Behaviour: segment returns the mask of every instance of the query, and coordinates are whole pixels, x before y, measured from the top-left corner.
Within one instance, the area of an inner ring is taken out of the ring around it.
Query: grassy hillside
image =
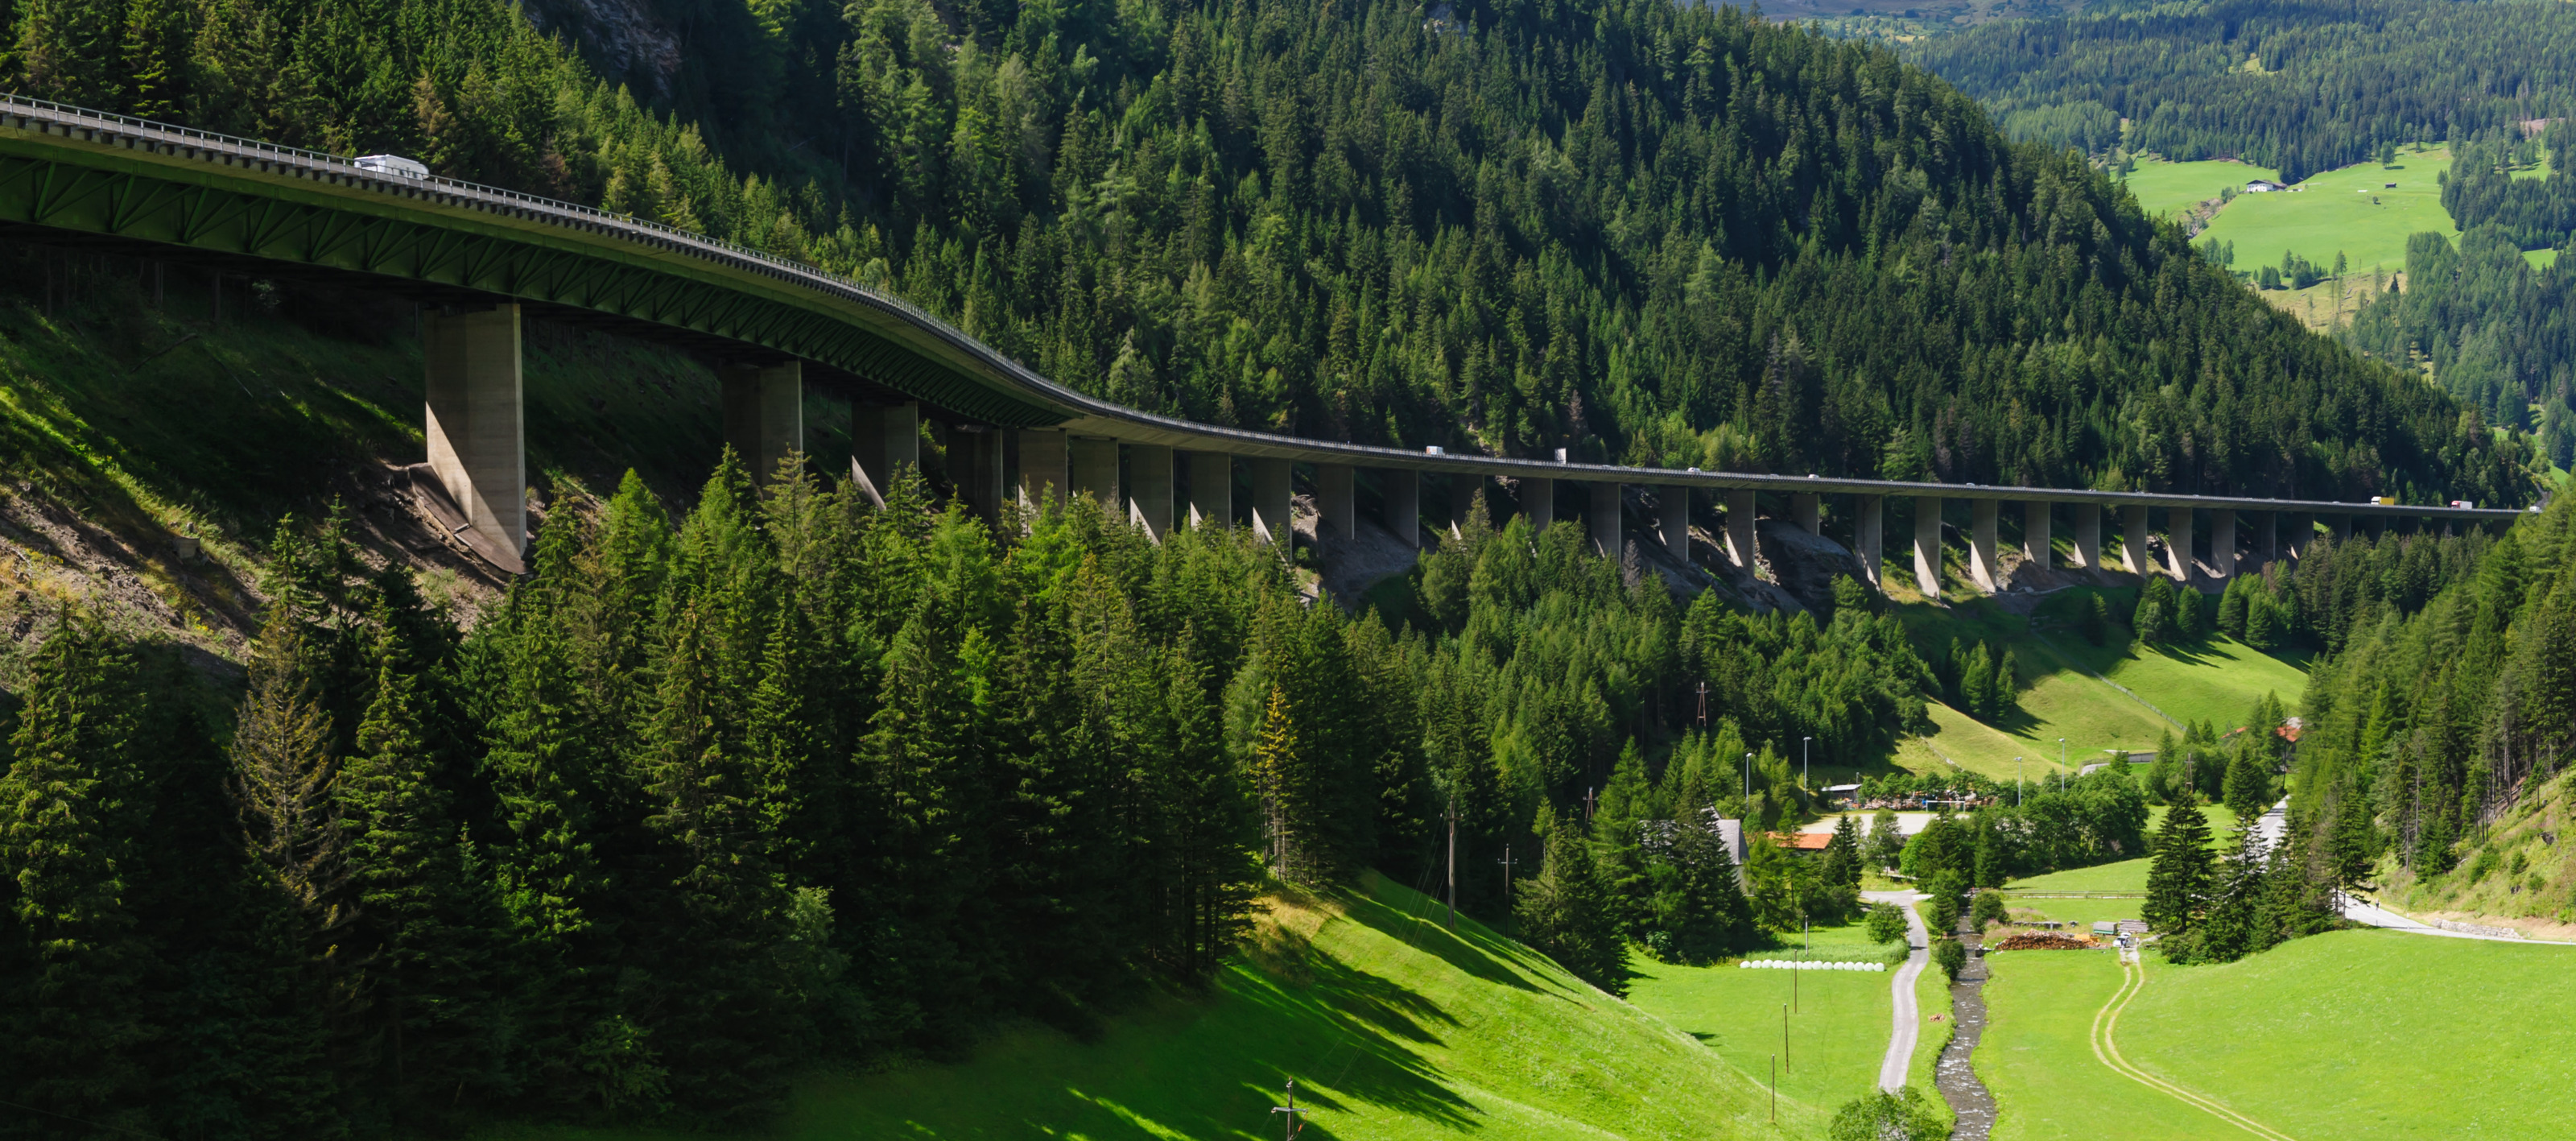
[[[873,1074],[819,1077],[806,1083],[779,1135],[797,1141],[870,1138],[1246,1139],[1277,1136],[1278,1118],[1270,1112],[1286,1080],[1297,1080],[1300,1104],[1313,1107],[1308,1135],[1354,1140],[1486,1136],[1536,1139],[1809,1137],[1831,1110],[1784,1096],[1778,1128],[1768,1123],[1768,1096],[1729,1055],[1563,973],[1554,964],[1468,920],[1451,936],[1425,897],[1372,876],[1368,893],[1275,901],[1252,950],[1235,961],[1205,997],[1169,997],[1113,1021],[1090,1042],[1037,1026],[997,1035],[961,1065],[914,1064]],[[512,1137],[620,1141],[662,1134],[568,1129],[515,1132]],[[1878,1041],[1883,1049],[1885,975],[1879,979]]]
[[[2299,184],[2296,192],[2239,195],[2222,210],[2196,240],[2235,244],[2236,262],[2230,267],[2243,273],[2260,264],[2278,264],[2287,250],[2330,270],[2337,252],[2344,253],[2351,271],[2366,275],[2376,266],[2393,273],[2405,267],[2407,237],[2426,230],[2450,234],[2456,229],[2440,198],[2440,183],[2453,161],[2447,148],[2434,148],[2419,152],[2401,151],[2393,168],[2367,162],[2320,173]]]
[[[2421,875],[2399,868],[2391,858],[2383,863],[2381,900],[2411,915],[2454,918],[2519,928],[2547,938],[2576,938],[2576,843],[2566,843],[2570,821],[2576,819],[2576,773],[2560,777],[2525,798],[2476,843],[2465,846],[2457,866],[2437,874]]]
[[[2018,756],[2028,762],[2019,768],[2035,781],[2056,770],[2061,751],[2072,768],[2102,759],[2105,749],[2149,750],[2179,722],[2206,720],[2233,726],[2267,691],[2294,702],[2307,683],[2295,656],[2273,656],[2217,635],[2196,646],[2168,647],[2137,643],[2115,621],[2101,646],[2088,644],[2074,629],[2073,615],[2095,593],[2103,594],[2115,617],[2133,610],[2135,590],[2085,588],[2060,590],[2027,615],[2011,612],[1995,599],[1956,600],[1944,608],[1912,603],[1898,610],[1921,650],[1945,655],[1953,637],[1967,644],[1980,640],[2015,655],[2022,687],[2019,711],[1996,724],[1983,724],[1956,710],[1936,704],[1930,712],[1940,731],[1900,753],[1899,763],[1920,770],[1949,761],[1997,780],[2013,780]]]

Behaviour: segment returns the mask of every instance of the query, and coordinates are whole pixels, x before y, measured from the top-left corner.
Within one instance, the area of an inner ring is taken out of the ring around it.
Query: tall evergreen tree
[[[1618,927],[1613,900],[1594,863],[1592,852],[1575,821],[1541,817],[1546,846],[1540,874],[1517,886],[1514,913],[1516,930],[1522,940],[1545,953],[1575,975],[1617,996],[1626,992],[1626,944]]]
[[[2176,934],[2190,931],[2206,912],[2216,887],[2216,860],[2209,848],[2211,837],[2206,817],[2193,799],[2186,799],[2172,807],[2155,838],[2142,917],[2155,930]]]

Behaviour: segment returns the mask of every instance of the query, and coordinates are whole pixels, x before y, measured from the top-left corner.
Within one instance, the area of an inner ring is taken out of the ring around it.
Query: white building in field
[[[2256,179],[2248,182],[2245,187],[2246,193],[2265,193],[2279,191],[2288,189],[2285,185],[2268,180]]]

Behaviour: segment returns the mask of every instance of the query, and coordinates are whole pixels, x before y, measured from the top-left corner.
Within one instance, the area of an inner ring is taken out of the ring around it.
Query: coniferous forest
[[[763,1118],[803,1066],[897,1050],[950,1054],[1005,1015],[1083,1030],[1147,986],[1199,986],[1233,950],[1268,879],[1327,885],[1372,870],[1427,889],[1451,813],[1458,825],[1460,902],[1615,991],[1631,939],[1676,962],[1739,952],[1811,914],[1856,906],[1857,861],[1817,866],[1760,843],[1746,892],[1703,820],[1715,813],[1769,828],[1808,808],[1778,744],[1805,736],[1862,753],[1922,719],[1920,659],[1854,585],[1829,619],[1731,614],[1590,553],[1578,527],[1470,526],[1428,559],[1414,620],[1392,626],[1301,595],[1277,554],[1240,531],[1177,531],[1159,546],[1087,504],[1001,528],[926,504],[913,480],[881,511],[850,489],[785,478],[758,492],[730,460],[677,520],[633,477],[609,500],[560,503],[540,536],[534,572],[466,629],[418,595],[405,568],[368,570],[333,519],[281,523],[273,545],[266,622],[237,702],[166,650],[66,614],[35,654],[0,780],[0,994],[12,1136],[330,1136],[438,1129],[496,1114],[714,1124]],[[1496,855],[1545,853],[1507,901]],[[1702,678],[1723,686],[1704,730],[1684,695]]]
[[[2565,115],[2576,94],[2576,15],[2546,2],[2444,3],[2427,0],[2234,0],[2178,5],[2116,0],[2065,16],[1999,22],[1921,41],[1908,56],[1985,102],[2012,135],[2100,154],[2115,144],[2181,161],[2231,156],[2276,169],[2290,182],[2373,158],[2384,145],[2522,137],[2523,124]]]
[[[1420,11],[1410,4],[1066,4],[788,3],[688,24],[703,35],[661,72],[592,41],[551,36],[499,0],[316,4],[292,0],[15,0],[7,82],[28,93],[338,151],[415,153],[441,172],[592,202],[808,259],[900,292],[1056,379],[1127,403],[1219,423],[1365,441],[1708,468],[2303,496],[2526,501],[2523,444],[2464,429],[2452,405],[2389,369],[2319,344],[2142,216],[2085,164],[2046,146],[2008,144],[1972,100],[1885,51],[1716,9],[1639,0],[1570,5],[1509,0]]]

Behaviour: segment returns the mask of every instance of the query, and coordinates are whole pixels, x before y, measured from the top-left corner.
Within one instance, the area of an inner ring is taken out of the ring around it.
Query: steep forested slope
[[[159,0],[25,0],[9,68],[29,91],[338,149],[415,151],[446,172],[506,182],[704,228],[889,284],[1056,377],[1114,398],[1209,420],[1339,437],[1701,466],[2176,489],[2520,499],[2518,467],[2438,395],[2305,336],[2150,225],[2079,162],[2004,142],[1970,101],[1886,53],[1716,11],[1657,2],[1412,4],[933,5],[917,0],[756,5],[758,36],[710,35],[729,119],[718,132],[654,115],[508,9],[480,0],[357,6],[246,0],[194,10]]]
[[[2563,261],[2535,270],[2502,226],[2488,224],[2468,229],[2455,244],[2436,233],[2416,234],[2408,244],[2406,291],[2382,296],[2357,314],[2340,336],[2354,346],[2388,360],[2422,359],[2432,365],[2435,380],[2465,406],[2480,410],[2490,424],[2534,430],[2541,454],[2560,468],[2576,466],[2576,326],[2571,326],[2570,301],[2576,290],[2576,262]]]
[[[2236,0],[2171,5],[2119,0],[2072,15],[1991,24],[1919,43],[1910,56],[1987,104],[2019,136],[2100,152],[2115,142],[2181,159],[2240,155],[2296,181],[2318,171],[2365,161],[2384,144],[2518,134],[2523,122],[2567,114],[2576,86],[2576,17],[2561,4],[2524,2],[2441,3],[2424,0]]]

